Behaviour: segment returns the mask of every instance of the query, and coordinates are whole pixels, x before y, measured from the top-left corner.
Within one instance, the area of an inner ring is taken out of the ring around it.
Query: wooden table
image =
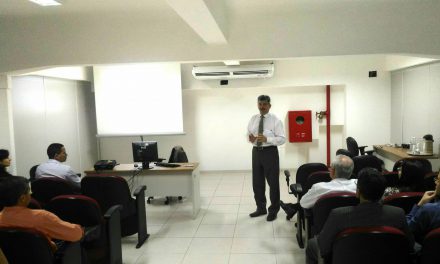
[[[198,163],[193,162],[191,163],[178,163],[182,166],[176,168],[160,167],[155,166],[151,169],[143,170],[139,167],[135,167],[135,164],[120,164],[115,166],[113,170],[104,170],[97,172],[94,170],[86,170],[84,175],[97,174],[97,173],[115,175],[124,177],[128,182],[131,189],[135,189],[138,185],[146,185],[147,189],[146,192],[147,196],[182,196],[191,198],[193,206],[193,217],[195,218],[200,208],[200,187]]]
[[[374,145],[373,147],[375,151],[375,154],[379,156],[385,163],[385,167],[389,170],[391,170],[395,162],[401,159],[406,158],[416,157],[420,158],[429,159],[433,166],[433,170],[436,170],[439,163],[438,158],[440,157],[436,154],[430,155],[414,155],[408,154],[409,149],[405,149],[400,147],[395,147],[387,145]]]

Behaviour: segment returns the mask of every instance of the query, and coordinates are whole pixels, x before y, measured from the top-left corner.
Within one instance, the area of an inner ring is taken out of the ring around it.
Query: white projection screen
[[[184,133],[183,128],[181,79],[180,64],[176,63],[151,63],[147,64],[130,64],[103,66],[93,66],[98,136],[120,136],[178,134]]]

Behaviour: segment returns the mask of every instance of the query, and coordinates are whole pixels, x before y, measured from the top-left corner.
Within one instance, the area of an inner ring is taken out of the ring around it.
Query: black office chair
[[[172,150],[169,158],[168,163],[187,163],[188,161],[187,155],[182,146],[174,146]],[[171,196],[167,196],[165,202],[163,202],[167,205],[169,204],[172,198]],[[147,203],[150,204],[152,199],[154,199],[153,195],[147,198]],[[178,201],[182,200],[182,196],[178,196]]]
[[[421,256],[420,260],[420,264],[436,264],[440,263],[440,256],[439,252],[440,246],[440,228],[436,228],[436,229],[431,230],[425,237],[422,244]]]
[[[368,146],[358,146],[358,144],[354,138],[352,137],[347,137],[346,139],[347,149],[352,155],[352,157],[368,154],[369,155],[373,155],[371,154],[375,151],[373,150],[366,151],[365,148]]]
[[[0,248],[2,249],[3,253],[10,264],[76,264],[81,263],[81,248],[79,242],[66,242],[65,246],[57,250],[57,252],[53,253],[50,243],[46,237],[42,233],[28,229],[10,228],[0,228]]]
[[[122,237],[128,236],[137,233],[138,235],[138,241],[136,248],[140,248],[147,239],[148,239],[149,235],[147,232],[147,223],[145,203],[145,194],[146,186],[144,185],[138,186],[133,193],[134,200],[132,196],[127,182],[124,178],[116,176],[110,176],[102,174],[97,174],[84,177],[81,184],[82,194],[91,197],[97,201],[102,211],[106,211],[111,207],[115,205],[122,205],[121,218],[120,224]]]
[[[384,206],[385,205],[389,205],[401,208],[404,210],[406,216],[409,212],[410,212],[413,206],[419,202],[422,197],[424,193],[422,192],[401,192],[386,197],[383,201]]]
[[[336,151],[336,155],[343,155],[347,156],[351,158],[353,158],[353,156],[351,152],[346,149],[339,149]]]
[[[39,164],[32,166],[29,172],[29,177],[30,175],[29,181],[31,182],[35,181],[36,178],[35,178],[37,167],[38,169]]]
[[[387,264],[391,263],[408,264],[413,263],[410,254],[411,250],[409,240],[403,232],[396,228],[388,226],[374,226],[370,227],[360,227],[348,228],[337,235],[333,245],[331,260],[335,264],[351,264],[355,263],[360,264]],[[327,260],[330,256],[326,256]]]
[[[364,155],[362,156],[356,156],[352,158],[354,165],[354,166],[351,178],[357,178],[357,176],[358,172],[364,168],[369,167],[377,169],[380,172],[382,172],[382,168],[384,163],[382,160],[377,157],[373,155]]]
[[[85,236],[81,244],[85,250],[88,259],[90,263],[96,264],[100,263],[105,264],[122,264],[122,249],[121,242],[120,215],[121,205],[115,205],[109,208],[105,214],[103,215],[97,202],[92,198],[82,195],[62,195],[54,198],[47,204],[47,210],[55,214],[62,220],[80,225],[85,228]]]
[[[296,222],[297,232],[296,237],[300,248],[304,248],[304,241],[303,232],[305,229],[305,223],[304,212],[301,208],[300,201],[302,197],[308,190],[312,186],[309,184],[307,184],[307,180],[310,174],[321,171],[328,172],[328,168],[325,164],[321,163],[308,163],[301,165],[298,169],[296,173],[296,183],[290,185],[290,191],[289,193],[294,195],[297,199],[297,202],[294,207],[298,209],[297,216],[297,224]],[[285,173],[287,183],[289,186],[290,178],[290,172],[286,170]]]
[[[340,207],[349,206],[354,206],[359,204],[359,199],[357,198],[355,193],[347,192],[333,192],[322,196],[317,200],[315,204],[311,209],[307,209],[306,214],[306,233],[308,238],[314,237],[316,235],[320,233],[332,209]]]
[[[80,189],[76,186],[69,182],[63,179],[56,177],[44,177],[34,180],[36,181],[31,182],[32,197],[36,199],[44,208],[47,203],[53,198],[60,195],[71,194],[80,194]]]

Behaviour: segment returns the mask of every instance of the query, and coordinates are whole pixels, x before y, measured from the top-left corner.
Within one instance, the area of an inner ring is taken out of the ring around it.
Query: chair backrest
[[[352,174],[352,178],[357,178],[357,176],[358,172],[364,168],[369,167],[375,168],[376,169],[381,172],[382,170],[383,161],[377,157],[372,155],[363,155],[361,156],[356,156],[352,158],[354,164],[354,168]]]
[[[435,185],[435,180],[438,176],[438,172],[434,172],[424,177],[423,182],[423,191],[426,191],[435,190],[436,184]]]
[[[319,171],[328,171],[328,167],[325,164],[321,163],[308,163],[301,165],[298,169],[296,173],[296,183],[303,185],[301,186],[305,186],[308,177],[311,173]],[[305,193],[306,191],[302,192]]]
[[[184,163],[188,162],[188,159],[186,154],[182,146],[174,146],[172,150],[169,159],[168,163]]]
[[[419,163],[420,167],[421,167],[425,174],[425,175],[432,172],[432,165],[430,161],[428,159],[416,157],[411,157],[409,158],[404,158],[397,161],[395,163],[393,167],[393,171],[397,172],[399,168],[400,168],[407,162],[412,162]]]
[[[61,219],[65,221],[81,225],[81,226],[86,227],[101,225],[103,220],[101,210],[98,204],[94,199],[87,196],[81,195],[61,195],[54,198],[47,204],[46,209],[56,215]]]
[[[312,218],[313,216],[312,225],[312,234],[314,235],[319,233],[322,229],[332,209],[345,206],[354,206],[359,204],[359,200],[354,193],[348,192],[334,192],[322,196],[317,200],[315,204],[312,208]]]
[[[388,226],[377,226],[375,227],[362,227],[348,228],[337,235],[333,244],[332,259],[332,263],[343,264],[350,264],[354,263],[361,264],[382,264],[397,263],[402,264],[407,263],[409,264],[411,260],[410,255],[410,244],[408,239],[402,231],[396,228]]]
[[[2,250],[9,263],[14,264],[27,264],[31,263],[36,264],[48,264],[53,263],[53,255],[48,241],[44,235],[38,232],[27,229],[6,229],[2,228],[0,231],[0,247]]]
[[[79,190],[78,191],[77,187],[65,180],[57,177],[44,177],[36,180],[31,183],[32,195],[34,198],[45,206],[51,199],[55,197],[60,195],[71,194],[77,194]]]
[[[398,186],[399,178],[398,172],[388,171],[382,173],[386,181],[386,186],[389,187],[396,187]]]
[[[123,178],[118,176],[101,176],[87,176],[82,179],[81,184],[81,188],[82,194],[90,197],[96,200],[100,206],[102,212],[105,212],[111,207],[118,204],[122,205],[123,207],[121,215],[124,215],[124,211],[126,211],[130,203],[133,199],[131,196],[129,188],[127,181]]]
[[[420,262],[420,264],[436,264],[440,263],[440,255],[438,251],[439,251],[440,247],[440,228],[438,228],[431,230],[425,237],[422,246]]]
[[[389,196],[387,197],[383,200],[383,204],[389,205],[401,208],[405,211],[405,215],[409,213],[414,205],[418,203],[422,197],[424,193],[422,192],[401,192]]]
[[[353,137],[347,137],[346,140],[347,150],[351,153],[352,157],[358,156],[359,154],[359,149],[358,145],[356,141]]]
[[[32,182],[36,179],[35,178],[37,167],[40,165],[38,164],[33,166],[32,166],[29,172],[30,179],[29,177],[30,182]]]
[[[31,199],[28,205],[28,208],[33,209],[42,209],[42,206],[41,205],[36,199],[32,198]]]
[[[315,183],[324,182],[328,182],[332,180],[330,176],[330,172],[328,171],[315,171],[317,172],[313,172],[308,176],[306,181],[303,187],[304,192],[306,193]]]
[[[339,149],[336,151],[336,155],[343,155],[347,156],[351,158],[353,157],[353,154],[349,151],[346,149]]]

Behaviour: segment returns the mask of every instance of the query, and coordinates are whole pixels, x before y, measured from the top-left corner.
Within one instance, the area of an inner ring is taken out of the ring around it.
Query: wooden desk
[[[395,147],[384,145],[374,145],[373,147],[375,151],[376,155],[380,156],[380,158],[384,160],[386,169],[391,170],[395,162],[401,159],[406,158],[416,158],[414,157],[420,158],[429,159],[431,162],[433,166],[433,170],[436,170],[435,166],[436,166],[438,162],[437,161],[439,157],[437,154],[431,155],[411,155],[407,153],[408,149],[401,148],[399,147]]]
[[[174,168],[162,167],[158,167],[154,166],[152,169],[144,170],[134,167],[134,164],[122,164],[115,166],[113,170],[107,170],[99,171],[100,174],[109,174],[123,177],[126,179],[133,189],[140,185],[146,185],[147,189],[146,192],[147,196],[180,196],[191,197],[193,208],[193,217],[195,218],[200,208],[200,187],[198,163],[180,163],[182,166]],[[88,170],[84,172],[86,176],[92,174],[97,174],[96,170]]]

